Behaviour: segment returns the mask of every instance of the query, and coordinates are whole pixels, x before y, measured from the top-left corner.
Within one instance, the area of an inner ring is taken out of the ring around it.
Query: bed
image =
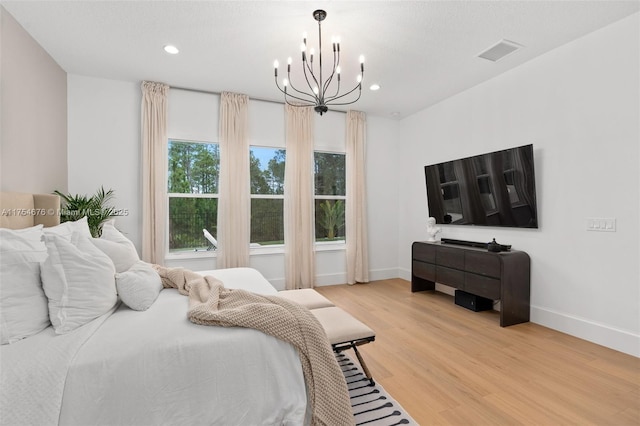
[[[268,424],[296,425],[309,423],[309,404],[299,355],[291,345],[261,332],[246,328],[205,327],[189,322],[186,317],[188,299],[173,289],[163,289],[145,311],[133,310],[120,300],[102,314],[68,332],[60,333],[50,324],[40,331],[1,346],[0,367],[2,386],[0,390],[0,424],[69,425],[184,425],[188,424],[259,425]],[[58,222],[54,213],[60,208],[57,197],[2,193],[0,203],[3,212],[0,227],[38,229],[40,223],[54,230]],[[257,271],[248,267],[202,272],[220,279],[227,288],[242,288],[258,294],[273,295],[278,291]],[[3,327],[10,313],[7,288],[17,285],[8,278],[11,272],[5,265],[18,250],[7,248],[9,231],[2,229],[2,257],[4,271],[2,279]],[[51,258],[50,241],[61,237],[45,237]],[[46,267],[40,266],[43,281]]]

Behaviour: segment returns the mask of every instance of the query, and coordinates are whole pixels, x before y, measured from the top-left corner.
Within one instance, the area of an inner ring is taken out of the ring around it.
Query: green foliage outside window
[[[168,148],[168,193],[173,194],[211,194],[212,197],[169,196],[169,251],[191,250],[205,250],[208,244],[203,233],[203,229],[207,229],[212,235],[217,236],[217,215],[218,201],[215,196],[218,192],[220,159],[218,144],[178,141],[170,140]]]
[[[251,203],[251,233],[250,242],[265,245],[284,244],[283,197],[284,191],[284,175],[286,151],[282,149],[252,146],[250,150],[250,177],[252,198]]]
[[[316,241],[345,240],[345,202],[344,198],[346,194],[346,158],[344,153],[315,152],[314,159],[314,172],[316,201],[315,206],[315,227]]]

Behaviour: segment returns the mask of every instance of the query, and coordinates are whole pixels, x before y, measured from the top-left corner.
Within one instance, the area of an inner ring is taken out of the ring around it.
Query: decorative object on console
[[[487,250],[493,252],[497,252],[508,251],[511,249],[511,245],[503,245],[496,242],[495,237],[491,242],[487,244]]]
[[[430,216],[427,220],[427,232],[429,236],[430,237],[426,240],[429,242],[435,242],[436,240],[436,235],[441,232],[441,228],[435,226],[436,222],[435,218],[431,217]]]
[[[61,222],[76,221],[86,216],[91,234],[94,238],[100,237],[102,230],[102,224],[108,219],[113,216],[115,212],[115,207],[107,205],[113,197],[113,189],[106,191],[101,187],[93,196],[81,195],[63,194],[59,191],[55,189],[54,193],[61,197],[65,204],[61,212],[60,217]]]
[[[321,22],[326,18],[327,14],[324,10],[315,10],[312,15],[318,23],[318,68],[314,71],[314,58],[315,52],[313,48],[307,53],[307,35],[303,33],[302,54],[302,70],[308,87],[311,93],[300,90],[293,86],[290,73],[292,58],[288,57],[287,72],[287,78],[282,80],[283,90],[278,83],[278,73],[279,61],[274,61],[274,73],[276,86],[284,95],[285,103],[294,106],[314,106],[315,111],[321,115],[328,111],[328,105],[347,105],[355,102],[360,98],[364,68],[364,57],[360,55],[360,73],[357,77],[357,85],[346,93],[340,94],[340,40],[332,38],[333,56],[333,64],[329,77],[323,81],[322,45]],[[342,99],[351,94],[357,90],[357,98],[349,101]],[[332,83],[336,79],[335,92],[331,95]],[[287,91],[290,86],[292,91]]]

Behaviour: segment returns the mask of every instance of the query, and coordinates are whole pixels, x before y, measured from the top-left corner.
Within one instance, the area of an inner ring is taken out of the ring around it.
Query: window
[[[213,237],[217,237],[217,218],[218,196],[219,170],[220,160],[218,144],[212,143],[175,140],[169,140],[168,147],[168,175],[169,219],[169,252],[200,251],[215,249],[215,245],[205,238],[203,230],[207,230]]]
[[[284,243],[284,178],[286,151],[280,148],[251,146],[250,151],[251,216],[251,231],[250,242],[254,245],[272,245]]]
[[[316,152],[314,154],[315,205],[315,230],[316,242],[327,241],[345,241],[345,212],[346,190],[345,153]]]

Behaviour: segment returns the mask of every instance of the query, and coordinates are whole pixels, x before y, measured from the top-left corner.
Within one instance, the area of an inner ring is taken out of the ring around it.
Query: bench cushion
[[[320,308],[331,307],[335,305],[329,300],[313,289],[297,289],[295,290],[286,290],[278,292],[278,296],[282,297],[306,307],[306,308],[311,310]]]
[[[340,308],[334,306],[316,309],[311,310],[323,327],[331,344],[333,345],[361,340],[368,339],[375,337],[375,332],[370,328]]]

